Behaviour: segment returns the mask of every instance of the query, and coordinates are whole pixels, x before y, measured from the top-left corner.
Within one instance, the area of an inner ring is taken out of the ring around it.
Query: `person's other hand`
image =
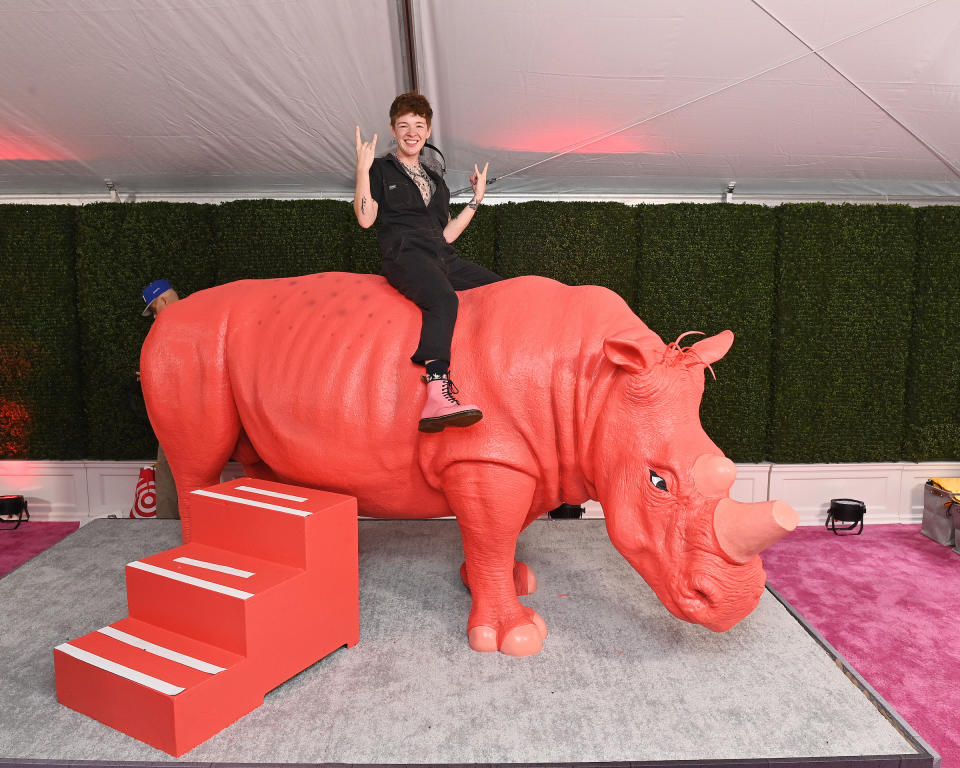
[[[477,203],[481,202],[484,196],[486,184],[487,174],[489,163],[485,163],[482,173],[475,163],[474,172],[470,177],[470,182],[473,188],[474,198]]]

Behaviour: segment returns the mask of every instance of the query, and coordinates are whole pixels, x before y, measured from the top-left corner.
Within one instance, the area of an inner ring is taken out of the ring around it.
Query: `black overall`
[[[378,240],[382,255],[382,271],[389,283],[422,310],[422,325],[419,346],[411,357],[414,363],[423,364],[428,360],[450,361],[450,349],[458,308],[457,290],[464,290],[498,281],[502,278],[489,270],[458,257],[452,245],[444,241],[443,230],[449,220],[449,190],[440,176],[424,165],[436,187],[429,204],[425,205],[420,191],[392,152],[374,160],[370,173],[371,194],[378,205]]]

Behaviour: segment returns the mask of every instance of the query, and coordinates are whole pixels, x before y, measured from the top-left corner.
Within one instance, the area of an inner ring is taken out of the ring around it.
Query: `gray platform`
[[[361,642],[353,649],[341,649],[269,694],[262,707],[179,759],[187,763],[413,763],[548,763],[797,759],[837,765],[850,759],[859,764],[934,766],[938,761],[891,714],[887,716],[769,591],[753,614],[727,633],[716,634],[673,618],[607,539],[602,521],[538,521],[522,535],[518,555],[534,568],[541,587],[523,600],[546,619],[550,632],[541,655],[523,659],[471,652],[464,634],[470,599],[457,574],[462,557],[458,529],[453,521],[360,521]],[[101,520],[88,525],[0,581],[0,723],[0,764],[34,760],[60,765],[76,761],[178,762],[165,754],[57,704],[54,688],[52,647],[126,616],[123,564],[180,543],[177,521]]]

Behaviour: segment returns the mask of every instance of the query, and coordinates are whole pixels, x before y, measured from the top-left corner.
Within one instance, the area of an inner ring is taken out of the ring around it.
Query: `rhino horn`
[[[706,453],[698,457],[693,466],[693,475],[695,485],[700,492],[708,497],[725,495],[733,484],[737,474],[736,465],[729,459],[721,455]]]
[[[771,545],[796,528],[799,520],[797,513],[790,505],[782,501],[774,501],[745,503],[723,498],[718,502],[714,515],[714,529],[721,549],[734,561],[742,563],[748,562],[761,551]]]

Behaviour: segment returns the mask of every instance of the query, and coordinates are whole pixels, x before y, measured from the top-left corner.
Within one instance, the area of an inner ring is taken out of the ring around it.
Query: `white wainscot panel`
[[[960,477],[960,462],[929,462],[903,464],[901,487],[901,522],[921,524],[922,520],[924,497],[924,485],[928,479],[947,477],[951,478]]]
[[[582,505],[584,509],[583,519],[602,519],[604,516],[602,507],[599,501],[589,500]]]
[[[738,464],[736,480],[730,490],[730,497],[737,501],[749,503],[768,500],[771,464]]]
[[[137,484],[141,467],[153,466],[152,462],[136,461],[105,461],[103,462],[86,462],[90,518],[97,518],[113,516],[127,518],[134,503]]]
[[[132,462],[86,462],[90,518],[111,517],[128,517],[135,500],[136,488],[141,468],[147,466],[156,468],[155,462],[146,461]],[[221,483],[244,475],[243,470],[239,463],[231,462],[225,466],[221,478]]]
[[[781,499],[793,505],[800,515],[801,524],[822,526],[831,498],[845,497],[863,500],[867,507],[866,523],[919,523],[922,517],[923,485],[929,477],[960,477],[960,462],[900,463],[876,464],[770,465],[765,464],[737,465],[738,477],[731,490],[731,497],[746,502]],[[27,498],[34,520],[77,520],[83,523],[95,518],[114,514],[126,516],[132,506],[140,468],[152,462],[73,462],[0,460],[0,494],[23,494]],[[586,518],[603,518],[603,510],[597,501],[584,503]],[[230,462],[223,471],[222,481],[243,475],[239,464]]]
[[[71,521],[86,518],[88,505],[86,473],[84,462],[1,461],[0,466],[0,493],[7,494],[23,495],[27,501],[31,519],[42,521]]]
[[[866,507],[865,523],[901,523],[901,484],[902,463],[872,463],[866,464],[775,465],[771,467],[769,495],[771,499],[782,500],[792,505],[799,515],[801,525],[825,524],[831,498],[851,498],[863,501]]]

